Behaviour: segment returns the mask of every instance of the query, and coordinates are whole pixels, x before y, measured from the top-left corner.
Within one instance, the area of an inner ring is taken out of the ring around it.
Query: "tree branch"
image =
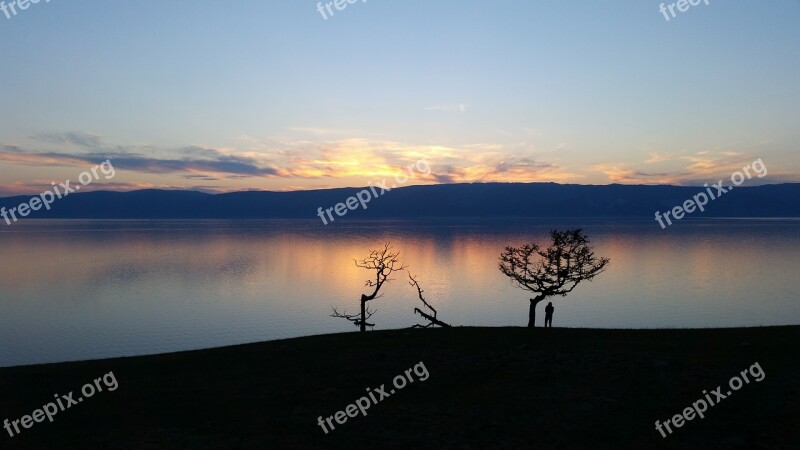
[[[588,238],[579,228],[563,231],[554,230],[550,232],[551,245],[544,250],[534,243],[526,244],[518,248],[508,246],[500,256],[499,270],[511,279],[512,284],[537,294],[537,299],[558,295],[565,296],[575,288],[581,281],[590,281],[605,270],[610,262],[608,258],[597,258],[590,247]]]
[[[429,324],[423,326],[418,324],[413,326],[413,328],[427,328],[434,325],[438,325],[442,327],[450,327],[452,326],[438,319],[437,318],[437,310],[429,304],[425,299],[423,295],[423,291],[420,285],[414,276],[409,273],[408,275],[410,280],[409,284],[416,287],[420,301],[429,309],[432,311],[432,315],[424,313],[423,311],[418,308],[414,308],[414,314],[419,313],[424,318],[428,320]]]
[[[334,313],[329,317],[343,318],[353,323],[357,327],[361,327],[361,317],[360,313],[352,314],[347,314],[346,311],[340,313],[335,307],[331,307]],[[375,327],[375,324],[369,323],[365,321],[378,311],[367,308],[365,311],[365,317],[364,322],[365,326]]]

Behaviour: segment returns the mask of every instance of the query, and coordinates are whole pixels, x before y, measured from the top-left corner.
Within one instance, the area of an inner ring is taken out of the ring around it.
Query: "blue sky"
[[[709,0],[665,21],[657,1],[358,1],[324,20],[315,1],[89,1],[44,0],[8,19],[0,12],[0,40],[3,44],[0,78],[0,194],[35,193],[51,182],[71,178],[107,157],[116,164],[117,177],[96,188],[124,190],[147,187],[221,191],[255,189],[283,190],[365,185],[423,158],[434,171],[413,183],[488,181],[551,181],[587,184],[700,184],[723,177],[761,157],[771,174],[752,183],[800,181],[800,26],[800,1]]]

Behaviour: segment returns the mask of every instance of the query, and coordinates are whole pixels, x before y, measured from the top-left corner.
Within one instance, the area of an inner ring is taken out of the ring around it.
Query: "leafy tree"
[[[605,270],[610,262],[609,258],[597,258],[589,244],[589,238],[578,228],[564,231],[553,230],[550,234],[551,244],[545,250],[535,243],[526,244],[518,248],[508,246],[500,256],[499,270],[511,279],[512,284],[536,294],[530,301],[528,327],[535,327],[535,308],[538,303],[551,296],[567,296],[582,280],[590,281]]]

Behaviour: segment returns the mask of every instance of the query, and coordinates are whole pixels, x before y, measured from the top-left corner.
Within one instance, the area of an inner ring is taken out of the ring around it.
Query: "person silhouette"
[[[545,309],[545,327],[552,327],[552,321],[554,309],[552,302],[549,302]]]

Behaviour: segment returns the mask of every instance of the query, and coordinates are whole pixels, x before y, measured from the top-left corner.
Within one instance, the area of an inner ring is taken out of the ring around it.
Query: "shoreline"
[[[0,372],[9,369],[30,368],[40,366],[45,366],[87,363],[97,363],[105,361],[130,359],[135,358],[143,358],[159,357],[189,353],[219,351],[245,346],[263,345],[271,343],[287,342],[296,340],[338,336],[359,333],[355,331],[344,331],[336,333],[315,334],[259,341],[238,343],[220,346],[152,353],[69,360],[7,366],[0,366]],[[768,325],[709,327],[697,328],[664,327],[650,328],[600,328],[578,327],[553,327],[560,330],[577,330],[603,332],[645,332],[658,331],[704,332],[724,330],[742,330],[788,328],[800,328],[800,324],[792,325]],[[454,326],[455,329],[527,329],[527,327],[521,326]],[[367,333],[396,332],[413,330],[410,327],[367,331]],[[536,330],[543,328],[537,326]]]

